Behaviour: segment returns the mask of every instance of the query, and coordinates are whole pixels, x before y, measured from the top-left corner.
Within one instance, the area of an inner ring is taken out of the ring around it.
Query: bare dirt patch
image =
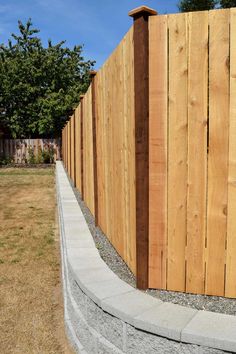
[[[64,329],[60,268],[59,239],[56,221],[56,206],[54,168],[49,169],[0,169],[0,176],[0,352],[4,354],[15,353],[46,353],[73,353],[66,340]]]

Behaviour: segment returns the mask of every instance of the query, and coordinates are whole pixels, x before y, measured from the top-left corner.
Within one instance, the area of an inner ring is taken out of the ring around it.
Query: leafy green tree
[[[221,8],[227,8],[236,7],[236,0],[220,0],[220,4]]]
[[[65,40],[55,45],[49,40],[47,47],[43,47],[41,39],[36,35],[40,30],[32,28],[32,23],[30,19],[25,25],[20,21],[18,21],[19,35],[13,34],[7,45],[0,45],[0,126],[4,131],[8,131],[10,136],[19,138],[40,136],[49,137],[58,136],[65,123],[68,116],[72,111],[74,107],[78,104],[80,95],[86,91],[90,82],[89,73],[93,66],[94,62],[90,61],[85,61],[82,55],[82,46],[76,46],[72,49],[65,46]]]
[[[209,10],[214,9],[217,3],[217,1],[215,0],[182,0],[178,2],[178,7],[181,12],[200,11],[205,10]]]

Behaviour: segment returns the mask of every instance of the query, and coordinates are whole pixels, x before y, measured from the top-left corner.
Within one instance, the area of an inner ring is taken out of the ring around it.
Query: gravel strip
[[[102,258],[113,272],[124,281],[135,288],[136,286],[135,278],[133,274],[111,244],[99,227],[95,227],[94,218],[84,202],[81,200],[81,196],[77,189],[75,189],[71,183],[74,192],[77,200],[81,208],[90,230],[97,248]],[[179,292],[168,291],[162,290],[150,289],[144,292],[163,301],[181,305],[199,310],[204,310],[232,315],[236,315],[236,299],[230,299],[222,297],[203,295],[188,294]]]

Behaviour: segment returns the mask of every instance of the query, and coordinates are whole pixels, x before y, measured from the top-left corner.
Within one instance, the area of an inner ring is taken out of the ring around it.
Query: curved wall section
[[[57,186],[58,206],[61,241],[62,273],[64,298],[65,324],[69,340],[77,353],[105,354],[120,353],[147,354],[158,353],[168,353],[219,354],[225,351],[236,352],[236,317],[204,311],[200,311],[169,303],[165,303],[131,287],[116,276],[108,267],[101,258],[95,245],[87,224],[73,192],[63,166],[61,162],[57,162]]]

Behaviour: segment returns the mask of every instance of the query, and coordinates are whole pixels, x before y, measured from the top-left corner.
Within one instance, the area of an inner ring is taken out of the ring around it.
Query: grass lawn
[[[56,202],[54,169],[32,169],[22,168],[12,169],[0,169],[0,350],[1,354],[18,353],[35,353],[39,354],[50,353],[72,353],[67,343],[64,331],[63,314],[63,307],[61,290],[59,241],[58,229],[56,222]]]

